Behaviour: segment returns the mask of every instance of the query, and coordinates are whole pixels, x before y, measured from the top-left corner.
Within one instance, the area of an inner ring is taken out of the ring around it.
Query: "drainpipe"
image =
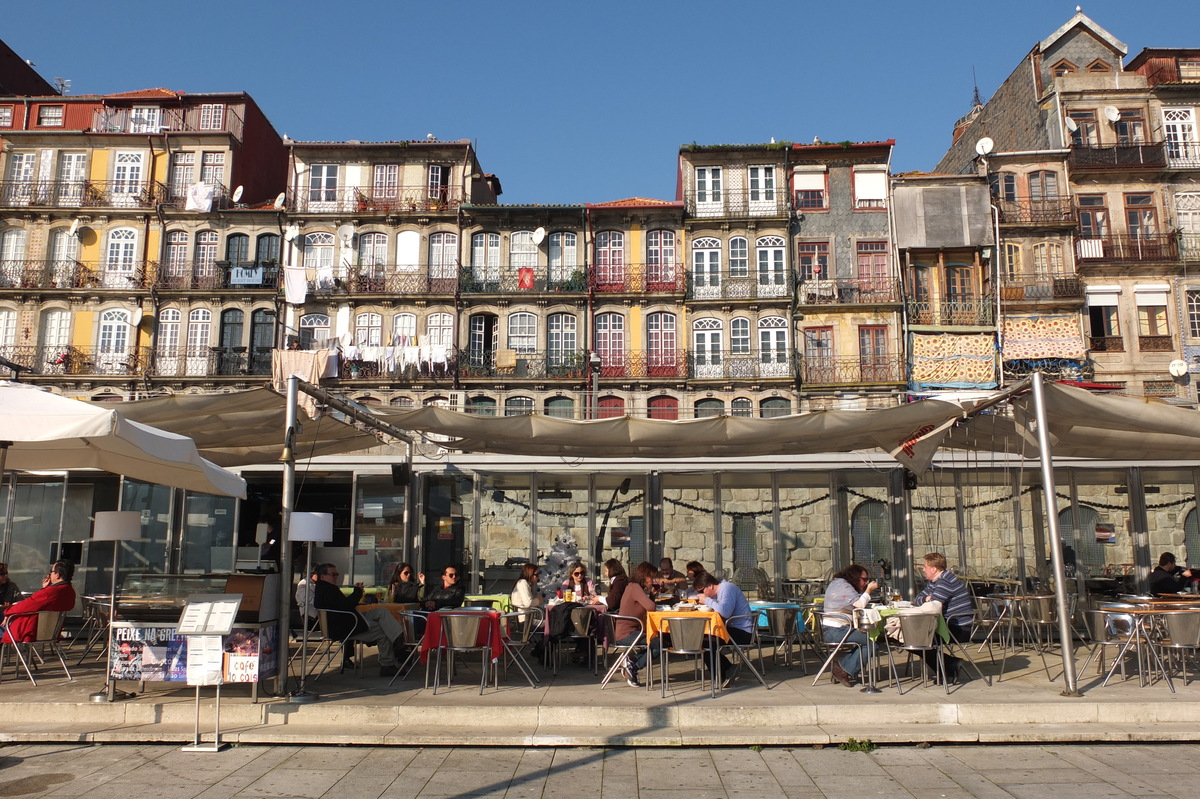
[[[590,267],[587,255],[594,240],[593,220],[590,207],[585,206],[581,209],[582,225],[585,236],[583,251],[583,272],[587,288],[587,295],[584,334],[584,351],[589,354],[587,359],[589,367],[588,379],[591,392],[589,406],[583,418],[598,418],[599,388],[598,373],[591,375],[591,356],[596,355],[592,333],[595,311],[594,283],[591,279]]]
[[[998,208],[993,203],[990,207],[993,216],[994,236],[994,242],[992,262],[992,269],[994,280],[995,306],[996,312],[995,318],[998,365],[998,389],[1004,389],[1003,333],[1001,307],[1000,272],[1001,244],[1000,240]]]

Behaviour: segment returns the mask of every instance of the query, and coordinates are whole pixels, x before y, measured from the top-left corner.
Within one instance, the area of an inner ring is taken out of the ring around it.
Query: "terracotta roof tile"
[[[178,92],[160,87],[135,91],[103,95],[107,98],[116,99],[163,99],[176,98],[182,96],[184,92]]]

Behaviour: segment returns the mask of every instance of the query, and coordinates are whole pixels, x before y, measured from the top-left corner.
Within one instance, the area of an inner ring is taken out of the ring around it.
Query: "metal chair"
[[[731,637],[728,641],[723,641],[719,644],[716,654],[718,659],[723,656],[733,655],[743,665],[749,670],[763,687],[769,690],[770,686],[766,682],[759,670],[755,669],[750,657],[750,653]],[[727,629],[738,626],[736,622],[747,621],[751,626],[753,638],[748,645],[759,651],[760,667],[762,662],[761,653],[761,644],[757,627],[758,612],[737,616],[733,616],[725,621]],[[795,623],[793,619],[793,631]]]
[[[480,694],[482,695],[487,682],[491,652],[491,647],[489,643],[478,644],[480,628],[485,617],[482,613],[460,612],[442,612],[440,616],[440,639],[435,653],[436,663],[434,673],[433,692],[435,696],[440,681],[443,652],[447,655],[448,665],[446,688],[450,688],[454,666],[454,654],[459,653],[481,652],[481,671]],[[496,686],[498,690],[498,675]]]
[[[403,631],[403,638],[401,642],[397,642],[397,655],[404,651],[405,657],[401,661],[397,671],[388,682],[389,687],[400,677],[406,677],[419,660],[423,633],[427,623],[428,613],[421,611],[400,611],[397,615]]]
[[[609,613],[604,616],[606,627],[606,642],[604,656],[607,667],[609,654],[614,655],[612,663],[608,668],[601,682],[600,687],[602,691],[621,668],[627,658],[631,656],[639,646],[644,645],[645,629],[644,623],[640,618]],[[634,624],[637,629],[635,637],[628,644],[617,644],[616,621],[625,621]],[[653,668],[651,663],[651,668],[646,670],[648,677],[652,676]],[[647,691],[653,681],[647,678]]]
[[[716,694],[716,648],[707,646],[704,639],[708,621],[703,614],[693,614],[686,616],[667,617],[665,620],[671,640],[670,646],[659,646],[661,671],[660,678],[661,696],[665,699],[669,678],[669,664],[671,655],[693,658],[700,677],[700,686],[703,690],[703,671],[701,667],[708,658],[711,694],[714,698]]]
[[[905,652],[908,660],[908,672],[911,677],[911,663],[913,654],[936,653],[936,678],[946,683],[943,653],[937,635],[939,616],[934,614],[902,614],[898,616],[902,641],[893,646],[889,646],[889,660],[894,668],[893,651]],[[926,682],[928,667],[922,656],[922,685]],[[893,670],[899,695],[904,693],[899,679]]]
[[[1155,645],[1164,650],[1170,650],[1169,657],[1170,653],[1178,653],[1183,673],[1184,685],[1188,685],[1188,675],[1186,657],[1189,652],[1193,654],[1200,650],[1200,611],[1185,610],[1165,611],[1161,616],[1164,624],[1165,636],[1156,641]]]
[[[341,615],[352,617],[356,626],[359,618],[356,612],[333,609],[318,609],[318,625],[323,641],[318,642],[318,647],[310,659],[310,664],[314,659],[318,662],[324,657],[324,663],[319,671],[311,678],[315,681],[323,675],[337,655],[342,654],[346,646],[350,646],[356,669],[361,677],[363,669],[362,645],[368,642],[365,636],[367,630],[355,631],[341,640],[330,633],[330,620],[332,616]]]
[[[561,647],[570,644],[577,647],[582,643],[587,649],[588,663],[592,668],[594,674],[598,674],[598,663],[596,655],[597,640],[593,632],[593,620],[595,613],[595,609],[587,605],[571,608],[569,612],[569,623],[566,634],[550,646],[549,657],[552,673],[557,675],[561,660]]]
[[[502,614],[500,618],[501,628],[501,639],[505,652],[505,659],[501,665],[506,669],[509,661],[515,663],[532,687],[536,687],[540,683],[525,656],[525,652],[533,642],[533,634],[542,627],[543,613],[539,607]]]
[[[18,661],[33,685],[38,685],[32,673],[39,663],[46,662],[38,650],[49,649],[58,659],[69,681],[74,680],[65,661],[65,655],[60,639],[67,611],[39,611],[37,615],[37,626],[34,641],[0,644],[0,679],[2,679],[3,667],[7,660],[6,648],[11,647],[15,653]],[[31,670],[30,661],[35,661]]]
[[[100,648],[96,660],[105,657],[110,616],[111,597],[105,596],[83,596],[82,601],[82,606],[84,622],[79,631],[67,648],[73,648],[75,641],[82,640],[86,633],[87,637],[85,647],[76,664],[80,666],[95,646]]]
[[[1080,669],[1081,673],[1085,671],[1093,659],[1098,655],[1097,675],[1105,672],[1105,652],[1108,647],[1114,647],[1119,651],[1127,646],[1134,631],[1134,625],[1132,617],[1126,614],[1112,613],[1113,608],[1083,611],[1083,616],[1092,650]],[[1127,678],[1124,657],[1120,663],[1121,676],[1123,680]]]
[[[849,613],[820,610],[813,609],[812,613],[814,634],[812,639],[819,649],[819,654],[826,656],[812,684],[815,686],[836,657],[846,651],[860,651],[860,645],[853,641],[848,640],[850,636],[855,630],[855,624],[853,616]],[[824,618],[844,622],[844,634],[840,640],[832,643],[825,640],[824,635]]]
[[[783,649],[785,666],[791,668],[793,643],[799,651],[799,657],[802,674],[807,674],[800,634],[799,608],[774,607],[762,609],[767,621],[766,629],[758,629],[757,634],[761,643],[772,646],[772,658],[774,663],[778,662],[779,650]],[[760,650],[760,665],[762,660]]]

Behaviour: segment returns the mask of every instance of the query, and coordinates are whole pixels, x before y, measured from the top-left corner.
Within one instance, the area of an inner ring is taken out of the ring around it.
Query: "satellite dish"
[[[77,218],[72,221],[69,231],[69,235],[73,236],[77,236],[78,233],[81,226],[81,220]]]
[[[337,232],[339,238],[343,243],[348,245],[351,241],[354,235],[355,229],[353,225],[349,224],[344,224],[339,227]]]
[[[988,137],[983,137],[976,142],[975,149],[978,155],[985,156],[992,152],[994,148],[994,141]]]
[[[285,230],[283,236],[284,240],[290,242],[297,238],[299,234],[299,227],[295,224],[291,224]]]
[[[539,245],[546,239],[546,231],[544,227],[538,227],[532,234],[532,240],[535,245]]]
[[[1187,363],[1179,359],[1172,360],[1168,366],[1169,373],[1174,377],[1182,377],[1187,374],[1188,368]]]
[[[1068,116],[1065,120],[1065,125],[1068,130],[1073,133],[1078,130],[1078,126],[1074,119]]]
[[[242,185],[238,185],[235,189],[232,195],[232,201],[236,203],[240,201],[243,195],[244,191],[244,187]]]
[[[286,200],[286,195],[283,191],[277,195],[274,201],[273,205],[274,209],[279,210],[283,208]]]
[[[1104,116],[1112,123],[1115,123],[1119,121],[1121,117],[1121,113],[1117,107],[1110,105],[1103,109]]]

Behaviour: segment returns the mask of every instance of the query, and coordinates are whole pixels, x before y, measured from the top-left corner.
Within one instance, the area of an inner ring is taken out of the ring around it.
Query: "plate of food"
[[[912,602],[908,601],[896,601],[891,603],[891,607],[899,609],[905,609],[913,607]]]

